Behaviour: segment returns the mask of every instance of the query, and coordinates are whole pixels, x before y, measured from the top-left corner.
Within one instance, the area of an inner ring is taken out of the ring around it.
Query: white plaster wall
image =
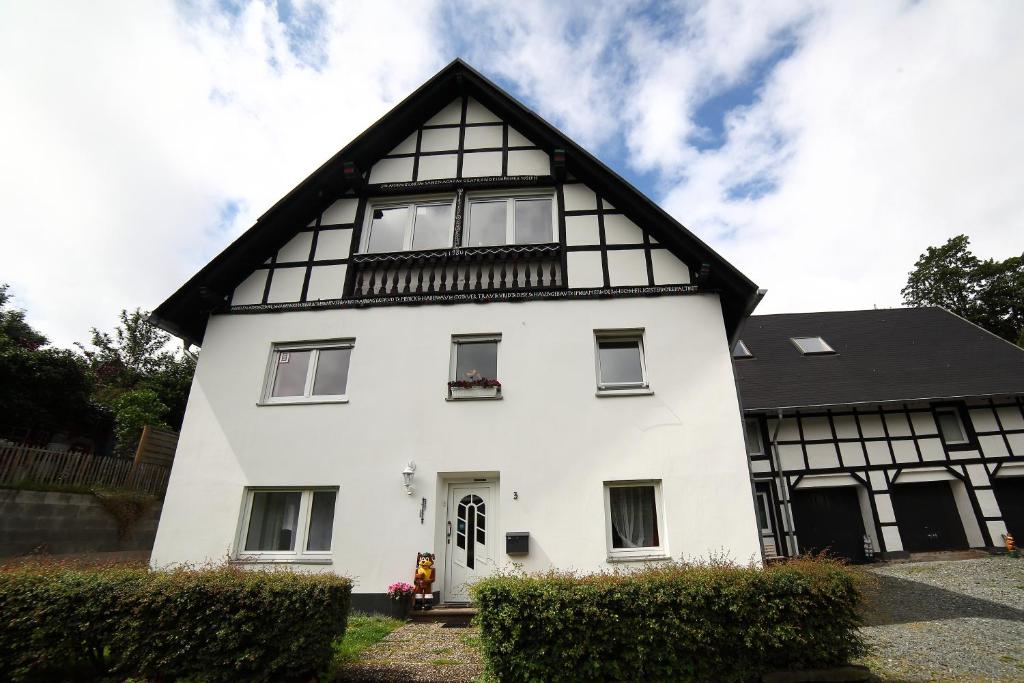
[[[315,569],[353,575],[357,592],[381,592],[389,582],[407,578],[417,550],[443,551],[438,472],[499,472],[499,526],[490,536],[502,542],[504,530],[531,532],[531,553],[521,560],[529,571],[555,566],[593,570],[606,566],[604,480],[662,479],[666,541],[671,557],[699,557],[723,549],[742,563],[760,554],[729,352],[717,298],[712,295],[673,297],[383,308],[213,316],[199,361],[152,558],[153,565],[222,560],[234,549],[244,486],[339,486],[331,565]],[[354,337],[347,404],[257,406],[272,342]],[[646,359],[653,396],[595,397],[593,329],[644,327]],[[451,334],[500,331],[499,374],[505,389],[502,401],[445,402]],[[409,460],[417,462],[414,497],[402,492],[400,471]],[[429,498],[424,525],[419,522],[420,497]],[[509,562],[499,542],[498,560]]]

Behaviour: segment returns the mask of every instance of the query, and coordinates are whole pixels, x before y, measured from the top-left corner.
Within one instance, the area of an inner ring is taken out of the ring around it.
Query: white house
[[[730,350],[735,331],[760,298],[755,285],[614,172],[461,61],[454,61],[316,171],[154,312],[156,324],[202,347],[153,554],[153,566],[224,560],[250,565],[277,563],[353,576],[357,606],[372,606],[392,581],[411,579],[417,552],[435,551],[441,601],[465,602],[467,582],[515,562],[530,570],[565,568],[590,570],[723,552],[740,561],[760,558],[761,550]]]

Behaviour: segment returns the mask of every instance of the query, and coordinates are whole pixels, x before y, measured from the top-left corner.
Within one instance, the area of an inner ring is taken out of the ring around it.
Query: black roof
[[[939,307],[852,311],[762,315],[749,317],[738,333],[754,357],[734,361],[744,410],[865,403],[918,399],[946,398],[1024,393],[1024,350]],[[821,336],[837,353],[825,355],[802,355],[790,338]]]
[[[453,99],[464,94],[472,96],[549,153],[556,148],[565,149],[567,171],[606,197],[613,205],[642,226],[692,267],[699,268],[706,263],[710,268],[707,287],[720,293],[727,329],[731,334],[756,302],[756,285],[637,189],[546,121],[460,59],[456,59],[353,140],[266,212],[246,231],[153,312],[153,323],[194,343],[201,343],[209,314],[240,281],[318,214],[351,187],[343,176],[343,164],[352,163],[363,172]]]

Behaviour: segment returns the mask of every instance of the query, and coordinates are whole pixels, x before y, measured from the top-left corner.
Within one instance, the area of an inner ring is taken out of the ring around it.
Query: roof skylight
[[[752,358],[753,355],[742,339],[737,341],[733,346],[732,354],[733,358]]]
[[[820,337],[795,337],[790,339],[804,355],[810,355],[833,354],[835,353],[834,349]]]

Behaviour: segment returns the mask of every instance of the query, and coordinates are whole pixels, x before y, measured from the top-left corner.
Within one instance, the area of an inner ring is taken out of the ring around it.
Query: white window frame
[[[548,244],[558,242],[557,199],[552,191],[538,193],[535,189],[518,192],[504,192],[498,195],[486,193],[467,193],[464,214],[464,236],[463,240],[465,248],[487,248],[470,246],[471,224],[471,203],[506,201],[506,218],[505,241],[503,245],[487,245],[491,246],[523,246],[529,244]],[[521,200],[536,200],[546,199],[551,201],[551,238],[548,242],[530,243],[519,245],[515,241],[515,202]]]
[[[933,409],[937,429],[944,443],[950,446],[961,446],[970,444],[970,438],[959,410],[955,407],[946,406]],[[945,433],[943,429],[941,420],[938,418],[942,414],[952,414],[955,418],[959,426],[963,438],[960,440],[950,440]]]
[[[744,431],[744,439],[745,449],[748,456],[759,456],[765,454],[763,434],[761,427],[761,423],[759,419],[755,417],[744,417],[744,421],[743,425]],[[747,441],[747,429],[750,424],[754,425],[756,432],[758,450],[754,451],[750,451],[750,445]]]
[[[309,404],[324,403],[348,403],[348,380],[346,384],[346,393],[336,395],[313,395],[312,391],[319,359],[319,350],[344,349],[354,350],[355,339],[340,339],[329,341],[285,343],[276,343],[272,345],[259,405]],[[313,351],[308,370],[303,395],[276,397],[272,396],[274,381],[276,377],[279,354],[298,351]],[[351,353],[349,369],[351,372]]]
[[[471,334],[455,334],[451,335],[450,361],[448,377],[449,382],[459,379],[456,375],[457,370],[458,350],[461,345],[467,344],[493,342],[497,344],[495,362],[496,374],[500,375],[499,365],[501,333],[473,333]],[[465,388],[451,387],[445,400],[492,399],[502,399],[502,392],[500,387],[477,387]],[[500,376],[491,379],[501,380]]]
[[[633,329],[609,330],[595,330],[594,337],[595,370],[598,396],[635,395],[648,395],[653,393],[650,388],[644,344],[645,329],[641,328]],[[640,382],[616,383],[608,383],[602,382],[602,373],[600,347],[601,342],[634,342],[638,342],[642,378]]]
[[[605,481],[603,487],[607,557],[609,562],[621,561],[665,560],[670,557],[666,535],[664,506],[661,480],[648,479],[639,480]],[[650,486],[654,488],[658,537],[660,544],[656,546],[640,548],[614,548],[610,498],[610,492],[611,488],[637,487]]]
[[[430,196],[398,198],[383,198],[369,201],[366,208],[366,214],[364,219],[360,249],[360,253],[395,253],[393,252],[370,252],[369,248],[373,218],[373,211],[379,209],[386,209],[407,208],[407,215],[406,224],[401,251],[413,251],[412,247],[415,231],[416,207],[423,206],[439,206],[446,205],[450,207],[450,219],[448,229],[448,241],[446,246],[417,251],[429,251],[441,249],[451,249],[454,236],[455,196],[446,194]]]
[[[234,560],[244,563],[257,562],[299,562],[309,564],[328,564],[332,562],[334,542],[334,530],[332,526],[331,549],[324,551],[310,551],[305,549],[308,540],[311,518],[313,494],[317,492],[332,492],[336,493],[335,506],[335,522],[337,518],[338,487],[245,487],[242,512],[236,538]],[[254,493],[301,493],[297,522],[295,549],[290,551],[246,551],[245,548],[254,498]]]
[[[824,355],[835,354],[836,352],[833,347],[825,341],[823,337],[817,336],[803,336],[799,337],[792,337],[791,341],[802,355]],[[806,339],[815,339],[820,341],[825,348],[824,350],[816,351],[806,351],[799,345],[799,340],[804,340]]]
[[[763,535],[773,535],[772,508],[771,499],[768,491],[756,491],[755,502],[763,511],[765,515],[765,522],[768,527],[761,527],[760,532]]]

